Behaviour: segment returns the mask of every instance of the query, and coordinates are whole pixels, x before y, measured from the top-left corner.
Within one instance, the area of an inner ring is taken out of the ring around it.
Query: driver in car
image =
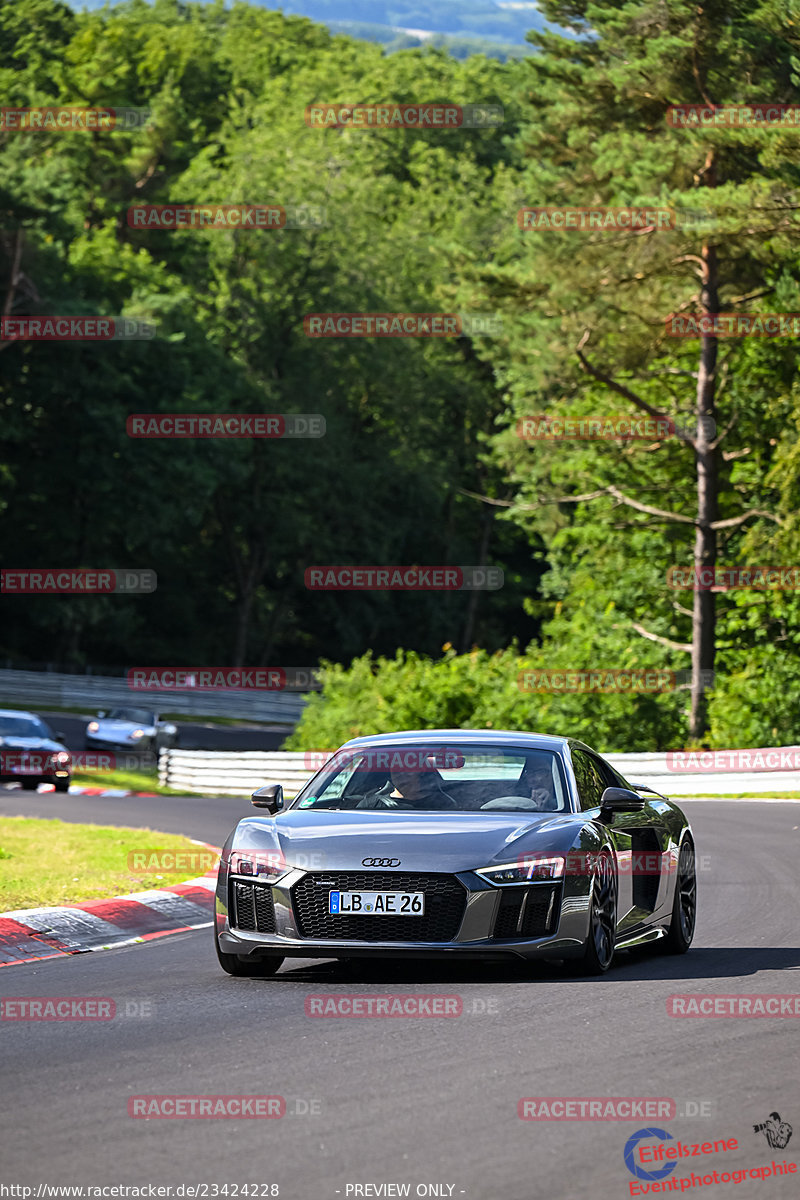
[[[414,771],[391,770],[390,781],[372,795],[364,798],[359,804],[359,808],[386,808],[432,810],[455,809],[458,803],[444,790],[443,781],[438,771],[434,767],[426,770]]]

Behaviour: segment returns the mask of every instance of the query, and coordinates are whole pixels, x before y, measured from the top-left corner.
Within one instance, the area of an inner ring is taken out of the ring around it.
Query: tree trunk
[[[696,394],[696,419],[697,521],[694,550],[694,581],[692,635],[692,674],[690,736],[695,740],[701,740],[708,730],[706,684],[714,668],[715,654],[716,594],[710,588],[709,571],[712,579],[717,560],[717,535],[711,524],[718,519],[719,480],[717,447],[713,444],[716,434],[716,371],[718,344],[716,336],[704,336],[702,340]],[[702,253],[704,263],[701,302],[704,313],[718,313],[718,268],[716,246],[705,244]]]
[[[476,589],[469,593],[465,618],[460,647],[462,653],[468,652],[472,644],[477,616],[480,592]],[[491,507],[485,505],[481,520],[482,524],[480,542],[478,552],[478,566],[485,567],[488,561],[490,539],[493,525],[494,511]]]

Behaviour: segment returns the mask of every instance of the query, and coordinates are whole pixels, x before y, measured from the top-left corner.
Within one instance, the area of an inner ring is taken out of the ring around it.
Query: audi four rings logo
[[[396,858],[366,858],[362,860],[363,867],[383,868],[400,866],[401,860]]]

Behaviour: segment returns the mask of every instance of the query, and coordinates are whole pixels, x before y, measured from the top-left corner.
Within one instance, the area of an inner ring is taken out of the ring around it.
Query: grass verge
[[[3,816],[0,820],[0,911],[29,907],[60,905],[110,897],[179,883],[206,873],[216,856],[185,837],[158,831],[66,823],[56,819],[36,819]],[[167,869],[175,864],[175,852],[182,852],[180,871]],[[154,852],[172,852],[172,859],[154,857]]]
[[[724,794],[718,793],[707,795],[700,793],[690,796],[682,796],[674,795],[670,798],[679,805],[684,801],[689,801],[693,799],[732,800],[764,800],[768,799],[791,800],[800,800],[800,792],[794,791],[777,792],[771,793],[738,793]]]
[[[197,795],[199,794],[164,787],[159,784],[157,770],[147,771],[125,770],[116,769],[112,770],[75,770],[71,781],[75,786],[88,787],[99,787],[162,795]]]

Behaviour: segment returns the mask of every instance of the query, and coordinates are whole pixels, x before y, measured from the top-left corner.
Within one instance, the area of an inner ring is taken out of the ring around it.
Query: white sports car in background
[[[98,711],[97,718],[87,724],[85,738],[85,750],[131,750],[146,753],[157,753],[162,747],[173,747],[177,744],[178,732],[176,725],[162,720],[157,712],[139,708],[114,708],[108,713]]]

